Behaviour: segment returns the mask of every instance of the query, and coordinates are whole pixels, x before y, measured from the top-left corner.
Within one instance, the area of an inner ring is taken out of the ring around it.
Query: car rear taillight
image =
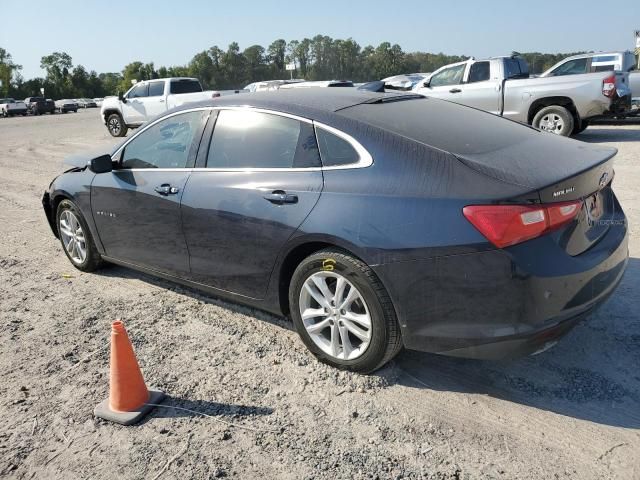
[[[474,205],[464,207],[463,214],[488,240],[498,248],[502,248],[535,238],[558,228],[574,219],[580,210],[582,204],[582,200],[537,206],[521,205]]]
[[[607,97],[613,97],[616,92],[616,78],[615,74],[613,74],[603,80],[602,91],[603,95]]]

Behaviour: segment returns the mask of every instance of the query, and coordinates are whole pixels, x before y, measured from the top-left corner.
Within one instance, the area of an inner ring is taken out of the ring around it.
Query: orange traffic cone
[[[130,425],[136,423],[153,408],[152,404],[158,404],[164,397],[164,393],[157,390],[147,389],[134,352],[123,322],[118,320],[112,323],[110,366],[110,393],[109,398],[100,403],[94,410],[95,416],[125,425]]]

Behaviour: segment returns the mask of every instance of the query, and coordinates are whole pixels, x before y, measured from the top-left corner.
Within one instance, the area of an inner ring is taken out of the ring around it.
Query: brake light
[[[613,74],[603,80],[602,91],[603,95],[610,98],[614,96],[616,92],[616,78],[615,74]]]
[[[583,201],[567,202],[537,206],[519,205],[475,205],[463,207],[463,214],[488,240],[498,248],[502,248],[535,238],[552,231],[573,220],[579,212]]]

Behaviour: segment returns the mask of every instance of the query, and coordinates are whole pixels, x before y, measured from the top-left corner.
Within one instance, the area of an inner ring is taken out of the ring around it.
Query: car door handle
[[[159,99],[159,103],[163,103],[166,101],[163,99]]]
[[[154,190],[161,195],[166,196],[176,194],[179,192],[179,188],[174,186],[172,186],[169,184],[163,184],[155,187]]]
[[[453,88],[448,91],[451,93],[459,93],[463,90],[457,88]]]
[[[287,204],[294,204],[298,202],[298,195],[288,194],[282,190],[276,190],[266,195],[265,194],[263,198],[274,204],[280,205]]]

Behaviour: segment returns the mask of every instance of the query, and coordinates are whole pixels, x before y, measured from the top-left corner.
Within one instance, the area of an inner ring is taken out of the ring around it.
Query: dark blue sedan
[[[471,108],[410,94],[364,92],[352,89],[301,89],[230,96],[173,110],[147,124],[109,154],[75,161],[75,167],[55,179],[42,199],[46,215],[73,266],[90,272],[107,262],[127,266],[271,312],[290,316],[305,345],[321,360],[341,368],[368,373],[391,359],[402,347],[463,357],[496,358],[533,353],[546,349],[611,295],[622,277],[628,258],[626,218],[612,190],[614,149],[598,147],[552,135]]]

